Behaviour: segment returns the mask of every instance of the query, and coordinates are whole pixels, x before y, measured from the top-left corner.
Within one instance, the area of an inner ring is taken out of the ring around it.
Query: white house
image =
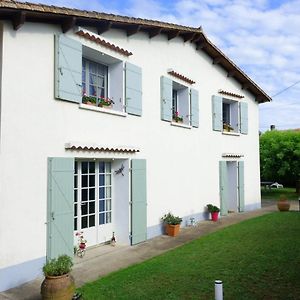
[[[82,229],[90,247],[110,240],[114,231],[119,244],[136,244],[162,234],[161,217],[169,211],[184,218],[182,226],[188,225],[191,217],[198,221],[207,218],[205,207],[209,202],[221,207],[221,215],[225,216],[230,211],[252,210],[260,207],[258,104],[272,99],[213,44],[200,29],[156,21],[5,0],[0,2],[0,66],[1,70],[0,121],[0,232],[1,239],[0,256],[0,292],[40,276],[42,266],[46,259],[64,253],[72,255],[76,232]]]

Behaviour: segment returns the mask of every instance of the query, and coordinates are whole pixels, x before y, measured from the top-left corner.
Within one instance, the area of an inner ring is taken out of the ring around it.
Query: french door
[[[93,161],[84,160],[84,161],[75,161],[74,186],[74,229],[75,233],[79,231],[83,232],[84,237],[87,241],[87,246],[92,246],[107,241],[111,238],[113,229],[112,226],[112,186],[111,163],[102,161],[92,160]],[[74,242],[77,243],[77,238],[74,233]]]

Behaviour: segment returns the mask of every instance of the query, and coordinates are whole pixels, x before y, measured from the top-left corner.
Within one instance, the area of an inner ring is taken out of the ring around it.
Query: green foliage
[[[286,185],[294,186],[296,181],[300,179],[300,131],[294,131],[290,130],[286,131],[275,131],[268,131],[260,136],[260,154],[261,176],[262,180],[273,181],[277,181]]]
[[[212,213],[213,212],[220,212],[220,209],[218,207],[211,204],[208,204],[207,206],[208,212]]]
[[[46,263],[43,267],[43,272],[45,276],[58,276],[66,274],[70,272],[73,265],[72,258],[66,255],[62,255],[57,258],[51,260]]]
[[[144,262],[111,274],[96,281],[86,284],[79,289],[83,296],[83,300],[112,299],[214,299],[214,280],[219,279],[223,280],[224,299],[248,300],[253,299],[300,299],[299,271],[300,265],[300,241],[299,237],[300,225],[300,212],[287,212],[283,214],[279,212],[275,212],[237,224],[207,235],[161,255]]]
[[[169,213],[164,215],[162,218],[163,222],[170,225],[174,225],[181,224],[182,220],[183,219],[178,216],[175,216],[169,212]]]

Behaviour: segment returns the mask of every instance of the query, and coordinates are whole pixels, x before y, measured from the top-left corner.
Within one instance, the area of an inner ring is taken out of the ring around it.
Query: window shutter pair
[[[169,77],[161,76],[160,80],[161,92],[161,119],[167,121],[171,122],[172,120],[172,90],[173,88],[172,81]],[[194,127],[199,127],[199,100],[198,91],[194,89],[190,89],[191,95],[191,125]]]
[[[82,97],[82,44],[77,41],[60,34],[55,36],[55,98],[77,103],[81,103]],[[126,86],[125,90],[126,104],[126,112],[133,115],[142,116],[142,72],[141,68],[130,63],[126,63],[125,74]]]
[[[212,122],[213,130],[218,131],[222,131],[223,129],[223,123],[222,106],[223,98],[219,96],[212,96]],[[239,125],[240,133],[244,134],[248,134],[248,104],[245,102],[240,102],[239,105],[239,112],[240,116]]]

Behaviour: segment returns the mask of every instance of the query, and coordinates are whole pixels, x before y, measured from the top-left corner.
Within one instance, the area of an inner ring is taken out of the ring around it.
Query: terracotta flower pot
[[[211,217],[212,221],[216,222],[217,220],[218,222],[218,218],[219,212],[211,212]]]
[[[80,249],[85,249],[86,248],[86,244],[84,243],[80,243],[79,246]]]
[[[42,283],[41,288],[41,293],[42,299],[47,300],[71,300],[73,296],[75,291],[75,287],[74,278],[69,274],[63,274],[65,275],[57,276],[47,276]]]
[[[173,236],[174,237],[178,235],[180,228],[180,224],[175,225],[167,224],[166,225],[166,232],[169,236]]]
[[[277,202],[277,206],[279,210],[280,211],[289,211],[290,207],[290,203],[287,200],[283,199],[284,200],[280,200]]]

